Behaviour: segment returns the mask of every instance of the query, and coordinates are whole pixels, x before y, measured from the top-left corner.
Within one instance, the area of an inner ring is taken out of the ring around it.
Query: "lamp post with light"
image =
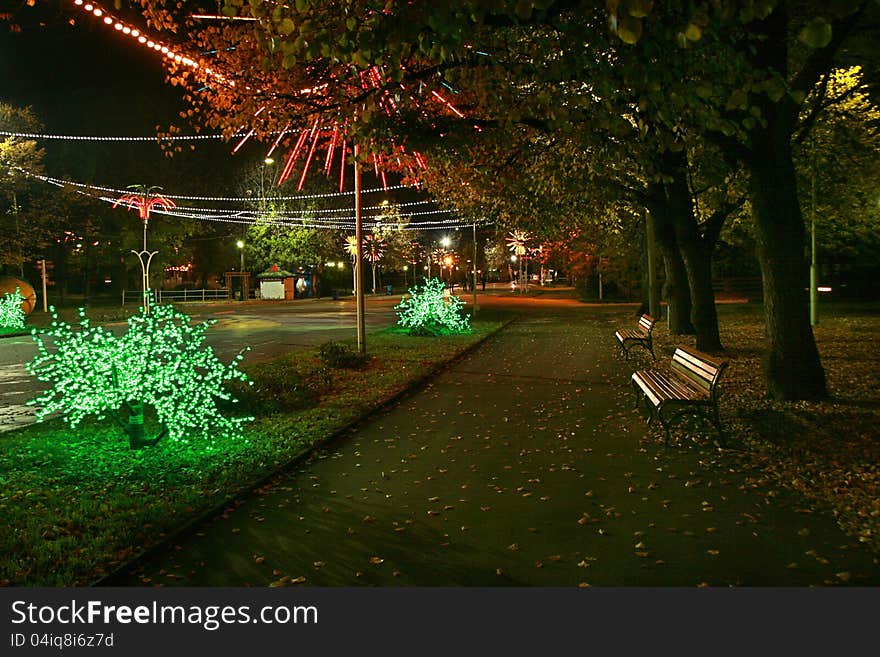
[[[128,188],[134,190],[134,193],[126,194],[117,199],[113,206],[114,208],[121,204],[131,209],[136,209],[143,224],[143,249],[139,251],[131,250],[137,256],[142,269],[142,294],[144,312],[147,316],[150,312],[149,293],[149,271],[152,258],[156,255],[157,251],[149,251],[147,247],[147,234],[148,224],[151,212],[155,208],[160,208],[167,211],[175,207],[175,203],[169,199],[158,194],[161,188],[157,187],[149,187],[145,185],[133,185]]]
[[[244,258],[244,252],[245,242],[240,239],[236,241],[236,245],[240,252],[240,267],[241,283],[242,301],[246,300],[247,296],[247,291],[245,288],[245,284],[244,269],[245,265]]]

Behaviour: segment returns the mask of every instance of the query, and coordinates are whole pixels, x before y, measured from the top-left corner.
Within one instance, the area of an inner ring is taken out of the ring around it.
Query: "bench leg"
[[[644,396],[635,381],[631,379],[631,386],[632,386],[635,398],[635,404],[634,408],[638,411],[640,403],[642,397]]]
[[[665,433],[664,446],[668,447],[671,438],[670,427],[670,421],[663,417],[663,406],[660,406],[657,410],[657,415],[664,429]]]
[[[648,340],[646,344],[647,344],[647,347],[651,354],[654,360],[658,360],[654,352],[653,348],[653,344],[652,340]]]

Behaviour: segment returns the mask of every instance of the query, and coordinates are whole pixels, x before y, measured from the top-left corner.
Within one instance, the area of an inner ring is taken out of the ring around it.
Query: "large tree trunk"
[[[768,388],[772,397],[787,400],[815,399],[827,395],[825,378],[809,319],[807,291],[808,269],[804,255],[805,231],[797,195],[795,172],[791,157],[790,131],[786,129],[786,122],[770,114],[767,128],[753,140],[751,156],[748,161],[750,172],[750,197],[757,229],[758,256],[762,274],[767,342],[765,365]]]
[[[691,303],[690,316],[696,336],[696,348],[701,351],[714,352],[723,350],[720,339],[711,270],[712,246],[702,235],[694,213],[693,199],[687,181],[687,161],[683,151],[678,153],[669,153],[671,167],[666,171],[672,176],[672,182],[666,185],[670,211],[674,229],[675,241],[686,269]]]
[[[786,400],[816,399],[827,395],[825,378],[809,319],[807,300],[808,270],[804,254],[805,230],[798,200],[796,180],[791,151],[791,139],[797,120],[799,108],[788,94],[774,103],[764,94],[753,94],[751,100],[760,107],[762,122],[751,130],[745,162],[750,172],[750,195],[757,231],[758,255],[762,273],[767,344],[764,362],[768,387],[771,397]],[[756,28],[765,36],[754,52],[755,66],[762,68],[772,68],[787,78],[789,62],[786,39],[789,26],[788,4],[782,1]],[[817,50],[810,57],[801,72],[799,84],[804,88],[812,85],[822,71],[830,67],[830,54]],[[835,29],[829,53],[838,46],[847,29]]]
[[[665,192],[659,183],[650,183],[647,204],[654,219],[655,240],[664,262],[666,281],[664,286],[665,296],[667,300],[667,314],[670,333],[677,335],[694,334],[694,329],[691,320],[691,300],[686,269],[676,242],[673,219]]]

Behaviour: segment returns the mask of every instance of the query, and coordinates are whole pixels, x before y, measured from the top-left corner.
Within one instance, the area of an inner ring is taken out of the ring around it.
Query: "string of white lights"
[[[254,225],[273,226],[283,228],[298,228],[348,230],[355,230],[355,224],[351,222],[313,223],[308,220],[295,220],[280,218],[271,221],[265,220],[257,221],[250,219],[204,214],[199,214],[180,212],[175,208],[170,210],[162,209],[154,209],[151,214],[161,215],[181,219],[204,221],[241,225]],[[400,225],[395,228],[403,232],[466,228],[473,226],[473,222],[463,223],[451,220],[432,222],[421,222],[417,224]],[[364,221],[362,225],[364,229],[394,229],[387,223]],[[115,204],[117,199],[106,197],[92,197],[102,201]],[[493,222],[477,222],[479,226],[491,226]],[[123,203],[121,206],[130,207]]]
[[[71,135],[6,131],[0,131],[0,137],[6,137],[28,139],[79,141],[114,142],[150,142],[225,139],[224,135],[220,134],[169,135],[143,136],[109,136],[87,135]],[[237,133],[231,137],[242,137],[246,133]]]
[[[343,196],[354,196],[354,191],[304,195],[294,195],[265,197],[241,196],[236,197],[179,195],[163,194],[164,197],[173,200],[227,202],[254,202],[278,200],[304,200],[322,198],[333,198]],[[60,179],[30,172],[20,167],[10,167],[23,174],[57,186],[71,186],[82,189],[87,189],[114,194],[122,195],[131,193],[131,190],[121,189]],[[407,185],[395,185],[393,186],[361,189],[362,194],[376,193],[402,189],[411,189],[415,186]]]
[[[362,210],[383,210],[387,211],[393,208],[404,208],[435,203],[431,199],[411,202],[388,204],[362,207]],[[327,209],[309,209],[303,213],[316,214],[328,214],[348,212],[352,212],[352,206],[347,207]],[[277,210],[261,209],[256,209],[248,208],[246,211],[256,216],[268,216],[277,214]],[[224,209],[213,209],[218,213],[235,213],[243,211],[235,208],[228,208]],[[180,206],[176,206],[181,209],[205,209],[191,206]],[[256,201],[265,200],[258,198]]]
[[[294,217],[282,215],[276,216],[251,216],[247,210],[230,211],[226,210],[216,211],[212,209],[176,207],[170,210],[154,209],[152,213],[182,219],[217,222],[244,225],[276,225],[282,227],[293,227],[323,229],[355,230],[355,216],[335,217],[314,217],[306,216]],[[473,226],[474,222],[464,222],[454,219],[420,221],[414,224],[408,223],[380,221],[388,215],[378,214],[361,218],[364,229],[374,229],[379,228],[387,230],[418,231],[465,228]],[[13,167],[19,171],[42,182],[61,188],[72,184],[76,193],[108,203],[131,208],[130,204],[120,203],[117,197],[94,195],[91,191],[109,191],[122,195],[130,193],[130,190],[118,190],[70,182],[30,172],[18,167]],[[411,214],[416,215],[436,214],[450,211],[438,210]],[[495,222],[475,222],[480,226],[491,225]]]
[[[174,208],[163,212],[170,215],[184,218],[212,220],[224,220],[228,219],[246,223],[266,225],[300,225],[303,221],[315,226],[333,226],[344,223],[354,226],[355,216],[346,217],[318,218],[319,217],[278,215],[273,217],[251,217],[245,211],[231,215],[214,213],[209,210],[201,211],[197,209],[186,211],[179,208]],[[402,222],[385,222],[380,219],[381,215],[362,217],[363,221],[368,222],[373,226],[386,228],[392,230],[398,227],[403,227],[414,224],[406,224]],[[435,220],[421,221],[416,224],[425,226],[432,225],[440,226],[457,225],[472,225],[464,224],[458,219],[445,219],[443,220]],[[103,201],[108,197],[101,197]]]
[[[176,210],[197,213],[202,213],[221,216],[238,216],[258,220],[270,220],[274,217],[281,217],[293,220],[309,219],[318,222],[327,222],[347,220],[354,220],[355,216],[319,216],[307,211],[298,213],[278,212],[264,212],[241,209],[232,210],[226,209],[203,208],[188,206],[177,206]],[[447,214],[454,211],[441,209],[437,210],[407,213],[406,216],[398,219],[390,218],[388,214],[380,213],[365,215],[365,219],[374,219],[379,223],[390,225],[401,223],[402,219],[417,216],[427,216],[439,214]],[[351,212],[352,208],[347,208],[343,211]]]

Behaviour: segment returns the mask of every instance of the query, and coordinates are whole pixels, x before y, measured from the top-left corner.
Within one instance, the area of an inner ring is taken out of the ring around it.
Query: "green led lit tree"
[[[189,316],[161,304],[128,319],[128,332],[119,337],[99,326],[92,326],[81,308],[78,329],[60,320],[54,309],[51,327],[41,335],[34,333],[38,353],[26,368],[40,380],[53,384],[46,392],[28,403],[38,406],[37,421],[57,412],[74,428],[88,415],[114,419],[125,429],[132,449],[153,445],[165,436],[179,443],[188,443],[194,439],[236,439],[241,425],[252,417],[223,417],[217,406],[217,400],[236,401],[223,386],[229,380],[247,381],[246,375],[237,369],[244,352],[237,354],[229,364],[224,364],[204,342],[206,331],[213,321],[191,324]],[[144,409],[147,405],[153,407],[163,430],[148,440],[144,435]]]
[[[14,292],[5,294],[0,300],[0,331],[9,332],[23,330],[25,327],[25,313],[22,306],[25,299],[20,293],[20,288],[16,288]]]
[[[409,296],[394,308],[398,315],[398,324],[409,329],[410,335],[430,335],[435,336],[470,332],[469,316],[463,312],[464,302],[455,296],[444,296],[445,285],[440,278],[428,279],[423,286],[417,285],[409,290]]]

